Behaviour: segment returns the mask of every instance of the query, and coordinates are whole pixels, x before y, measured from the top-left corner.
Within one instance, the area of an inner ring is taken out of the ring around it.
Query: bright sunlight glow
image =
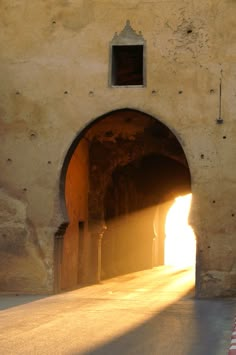
[[[191,205],[192,194],[188,194],[188,195],[177,197],[175,201],[169,210],[166,218],[165,229],[166,238],[165,241],[165,265],[169,265],[181,268],[189,267],[195,265],[196,253],[196,239],[193,230],[188,223],[188,217]]]

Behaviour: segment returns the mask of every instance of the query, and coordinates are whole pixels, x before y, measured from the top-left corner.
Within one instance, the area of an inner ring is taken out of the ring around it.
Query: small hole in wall
[[[36,137],[36,133],[34,132],[33,131],[30,135],[31,140],[32,139],[35,139]]]
[[[183,92],[181,89],[178,93],[178,94],[182,94]]]
[[[157,91],[156,90],[152,90],[151,94],[152,92],[152,95],[156,95],[157,93]]]
[[[52,162],[50,161],[49,161],[47,162],[49,166]]]
[[[26,192],[27,192],[27,188],[23,188],[23,191]]]
[[[223,135],[223,139],[226,139],[228,137],[224,136]]]
[[[18,91],[16,91],[16,95],[20,95],[20,92]]]
[[[210,247],[212,246],[208,246],[208,249],[212,248]]]
[[[111,131],[106,131],[105,134],[106,137],[111,137],[115,134]]]
[[[64,91],[64,94],[67,95],[68,93],[68,91]]]
[[[233,213],[230,215],[233,217],[236,215]]]
[[[214,204],[217,202],[214,200],[211,202]]]
[[[7,163],[12,163],[12,159],[8,158],[7,161]]]
[[[193,33],[192,32],[192,29],[188,29],[187,32],[189,34]]]
[[[215,92],[214,88],[213,90],[212,88],[210,91],[210,94],[214,94]]]
[[[126,124],[127,123],[129,123],[133,120],[129,117],[125,119]]]
[[[90,97],[94,96],[94,92],[93,91],[89,91],[89,95]]]
[[[204,159],[204,154],[201,154],[201,159]]]
[[[53,22],[52,20],[52,24],[56,24],[56,23],[55,19]]]

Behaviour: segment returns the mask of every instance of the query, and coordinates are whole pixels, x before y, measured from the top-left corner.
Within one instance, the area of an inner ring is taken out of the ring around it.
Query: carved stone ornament
[[[117,32],[115,33],[113,38],[111,42],[111,45],[143,45],[145,42],[144,37],[143,39],[142,33],[140,30],[138,34],[132,27],[131,28],[130,22],[128,19],[124,28],[120,33],[118,36]]]

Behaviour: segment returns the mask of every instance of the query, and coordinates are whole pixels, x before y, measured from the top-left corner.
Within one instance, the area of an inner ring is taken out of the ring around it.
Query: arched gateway
[[[56,268],[57,291],[72,289],[84,284],[95,283],[102,279],[122,274],[150,268],[164,263],[164,225],[167,208],[177,196],[191,192],[191,181],[189,167],[183,150],[178,140],[171,130],[158,120],[145,113],[131,109],[122,109],[108,113],[94,121],[81,132],[72,144],[65,159],[61,175],[61,195],[62,203],[67,212],[69,222],[62,225],[56,236]],[[155,236],[153,228],[153,218],[158,208],[159,232]]]

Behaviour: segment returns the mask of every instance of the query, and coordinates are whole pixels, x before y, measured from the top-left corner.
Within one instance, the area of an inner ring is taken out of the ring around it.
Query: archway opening
[[[167,265],[182,268],[194,267],[196,262],[196,238],[194,232],[192,228],[188,222],[188,218],[191,205],[192,194],[188,194],[184,196],[180,196],[176,198],[173,204],[170,208],[167,214],[165,225],[165,247],[164,264]]]
[[[183,150],[178,140],[169,128],[156,119],[144,113],[129,109],[124,109],[109,113],[94,121],[74,141],[67,155],[62,172],[61,181],[61,191],[64,198],[69,221],[61,242],[59,262],[59,289],[64,290],[75,288],[82,284],[93,283],[115,276],[150,268],[164,264],[165,234],[165,221],[168,210],[176,197],[191,192],[191,181],[189,167]],[[157,222],[153,229],[153,222],[154,214]]]

